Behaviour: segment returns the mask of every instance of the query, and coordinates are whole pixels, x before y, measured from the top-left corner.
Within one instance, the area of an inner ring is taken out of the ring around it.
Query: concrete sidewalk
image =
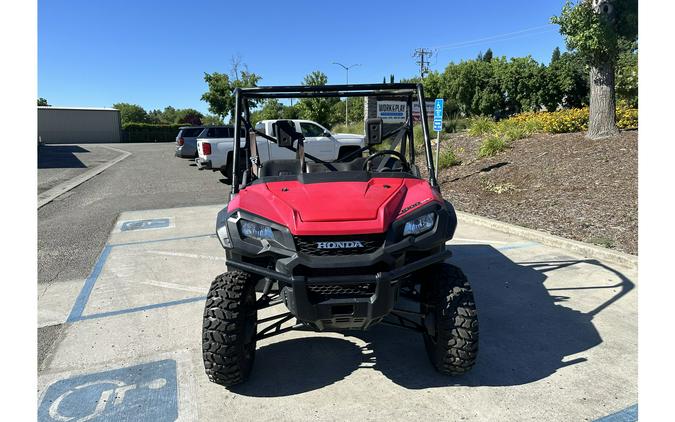
[[[450,247],[455,255],[449,260],[467,273],[474,289],[479,313],[481,340],[478,365],[467,375],[455,378],[438,375],[428,362],[420,334],[383,325],[358,334],[291,332],[259,342],[254,370],[248,383],[229,390],[207,381],[201,359],[201,333],[203,301],[212,279],[224,270],[224,252],[213,234],[218,205],[122,213],[89,278],[44,286],[39,295],[39,326],[65,324],[65,329],[39,369],[39,421],[97,416],[104,420],[273,420],[277,421],[320,420],[593,420],[625,409],[637,403],[637,302],[635,270],[576,255],[484,227],[461,223]]]

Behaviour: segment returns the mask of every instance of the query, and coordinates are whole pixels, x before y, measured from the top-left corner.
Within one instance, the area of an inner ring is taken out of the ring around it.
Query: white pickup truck
[[[365,146],[365,135],[351,134],[331,134],[329,130],[315,122],[307,120],[292,120],[296,127],[296,131],[305,135],[304,144],[305,152],[327,162],[333,161]],[[219,171],[227,178],[232,176],[232,166],[233,137],[223,138],[197,139],[197,148],[198,156],[195,161],[199,170],[208,169],[215,171]],[[290,159],[295,158],[295,152],[281,147],[266,139],[258,136],[256,142],[259,155],[262,162],[273,159]],[[256,124],[255,129],[275,138],[273,123],[277,120],[263,120]],[[244,137],[242,136],[241,146],[244,146]]]

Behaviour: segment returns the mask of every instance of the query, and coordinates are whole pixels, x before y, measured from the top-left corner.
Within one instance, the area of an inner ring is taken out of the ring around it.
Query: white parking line
[[[225,261],[227,259],[224,257],[206,255],[186,253],[178,252],[149,250],[144,252],[147,253],[159,255],[192,258],[196,259],[219,260]]]
[[[205,293],[204,289],[195,287],[189,286],[173,283],[154,280],[146,280],[144,281],[140,281],[140,284],[150,285],[152,286],[172,289],[177,290],[192,292],[201,294]]]

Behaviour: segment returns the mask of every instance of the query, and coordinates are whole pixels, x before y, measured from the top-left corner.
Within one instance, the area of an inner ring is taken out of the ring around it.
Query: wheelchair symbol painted
[[[58,381],[48,388],[38,410],[38,421],[78,422],[95,421],[126,421],[137,420],[172,421],[177,418],[177,395],[176,362],[171,359],[103,372],[83,375]]]
[[[122,405],[127,391],[145,387],[152,389],[159,389],[164,387],[167,382],[165,378],[157,378],[144,386],[135,384],[128,385],[121,381],[117,380],[104,380],[87,383],[76,387],[72,390],[67,391],[56,399],[49,408],[49,414],[54,420],[63,421],[83,422],[88,421],[103,415],[108,405],[115,406]],[[64,416],[59,413],[58,409],[61,401],[67,397],[75,391],[100,384],[106,384],[117,385],[112,389],[103,390],[93,412],[88,415],[80,417],[76,419],[72,416]]]

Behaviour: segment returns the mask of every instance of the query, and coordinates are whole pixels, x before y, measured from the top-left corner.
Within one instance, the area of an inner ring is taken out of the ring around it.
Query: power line
[[[437,50],[449,49],[461,47],[472,44],[486,41],[497,40],[501,38],[508,37],[519,34],[523,34],[528,32],[540,30],[546,28],[551,28],[554,24],[546,24],[520,30],[476,39],[458,42],[450,44],[442,45],[431,48]],[[548,31],[542,31],[543,33]]]
[[[442,49],[435,49],[437,56],[439,51],[460,49],[462,48],[473,47],[487,44],[498,43],[511,40],[518,39],[526,38],[532,36],[540,35],[548,33],[555,32],[554,30],[545,30],[538,32],[516,35],[504,38],[496,39],[490,41],[478,42],[473,42],[475,43],[460,45],[462,46],[449,47]]]
[[[428,59],[433,55],[433,51],[429,49],[421,48],[417,48],[413,53],[412,57],[420,57],[416,62],[420,67],[420,78],[424,78],[425,73],[429,73],[429,69],[428,65],[430,64],[429,60],[425,60],[425,55]]]

